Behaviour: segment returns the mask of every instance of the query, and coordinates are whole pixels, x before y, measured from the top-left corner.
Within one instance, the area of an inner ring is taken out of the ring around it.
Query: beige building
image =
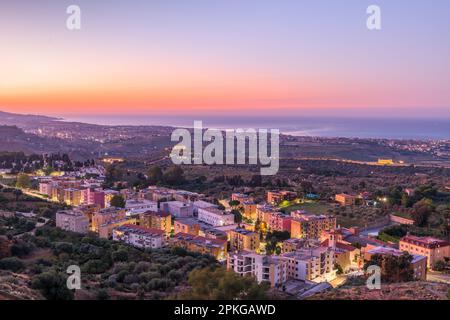
[[[249,219],[255,221],[257,218],[257,213],[256,208],[257,210],[257,204],[253,202],[245,202],[242,204],[243,210],[244,208],[243,215],[246,219]]]
[[[181,233],[177,233],[171,240],[171,246],[184,248],[189,251],[198,252],[202,254],[208,254],[214,257],[219,260],[225,260],[227,251],[227,241],[219,239],[212,239],[199,236],[194,236],[189,234]]]
[[[316,215],[306,214],[302,213],[292,212],[291,215],[293,218],[290,223],[291,229],[291,238],[304,238],[311,239],[309,238],[318,239],[321,237],[323,231],[335,229],[336,227],[336,219],[334,216]]]
[[[285,200],[290,201],[294,200],[297,198],[297,194],[295,192],[289,191],[268,191],[267,194],[267,202],[270,204],[278,204]]]
[[[191,235],[198,236],[200,232],[200,225],[197,219],[193,218],[176,218],[174,222],[174,232],[175,234],[180,233],[190,234]]]
[[[126,213],[124,209],[114,208],[116,207],[112,207],[103,209],[94,212],[92,216],[92,221],[91,230],[98,233],[99,231],[99,227],[106,224],[111,223],[109,222],[125,219],[126,215]]]
[[[271,287],[278,287],[284,284],[287,279],[287,261],[279,256],[267,256],[245,251],[229,253],[227,257],[227,269],[233,271],[241,276],[251,276],[255,278],[258,283],[265,282],[270,283]]]
[[[127,224],[113,229],[113,240],[123,242],[131,245],[138,248],[148,248],[153,249],[160,248],[165,245],[166,241],[164,231],[158,229],[141,227],[142,226],[130,225]]]
[[[82,211],[76,210],[65,210],[63,211],[58,211],[56,214],[56,227],[60,228],[64,230],[69,231],[80,233],[87,233],[89,230],[89,218]]]
[[[248,251],[255,251],[259,250],[260,242],[260,236],[258,233],[239,228],[237,229],[228,231],[228,234],[230,246],[230,250],[232,251],[236,250],[241,251],[243,250]]]
[[[399,245],[399,250],[406,251],[411,254],[421,255],[427,257],[427,267],[432,269],[437,261],[444,261],[445,259],[450,257],[450,243],[443,240],[438,239],[430,237],[419,237],[415,236],[407,235],[400,240]]]
[[[354,196],[343,193],[339,194],[336,194],[335,197],[335,201],[339,203],[342,206],[352,206],[356,204],[356,197]]]
[[[119,220],[113,221],[111,221],[98,227],[98,234],[100,238],[110,239],[112,237],[114,229],[124,225],[136,225],[138,220],[134,218],[130,218],[126,219],[127,218]]]
[[[140,214],[139,225],[148,228],[153,228],[164,231],[166,235],[170,235],[172,228],[172,222],[171,215],[166,212],[156,212],[151,211],[144,213]]]
[[[283,254],[280,256],[287,261],[287,274],[288,278],[298,280],[318,282],[331,281],[336,277],[336,271],[334,270],[335,256],[334,250],[327,247],[318,247],[314,248],[308,248],[300,249],[296,251]]]

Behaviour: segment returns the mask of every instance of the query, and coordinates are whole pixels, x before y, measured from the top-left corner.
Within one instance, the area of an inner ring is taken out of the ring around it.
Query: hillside
[[[389,284],[382,285],[380,290],[369,290],[365,285],[359,286],[346,286],[323,293],[317,294],[310,298],[310,300],[447,300],[450,286],[444,283],[428,282],[421,281],[419,282],[412,282]]]

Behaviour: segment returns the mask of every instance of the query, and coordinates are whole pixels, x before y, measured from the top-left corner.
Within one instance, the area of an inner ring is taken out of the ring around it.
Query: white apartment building
[[[183,217],[189,217],[193,216],[193,211],[194,209],[192,204],[179,201],[171,201],[167,202],[161,202],[160,207],[161,211],[170,213],[172,216],[180,218]]]
[[[64,230],[69,231],[80,233],[87,233],[89,229],[89,218],[82,212],[78,210],[66,210],[62,211],[58,211],[56,214],[56,226]]]
[[[198,220],[212,226],[223,226],[230,225],[234,224],[234,215],[230,213],[227,213],[223,211],[216,208],[211,207],[209,208],[198,208]]]
[[[276,287],[285,283],[287,279],[287,263],[281,256],[267,256],[245,251],[240,251],[242,252],[229,253],[227,257],[227,269],[233,271],[241,276],[254,276],[258,283],[265,282],[269,282],[272,287]]]
[[[296,251],[283,254],[281,256],[287,263],[287,277],[293,279],[298,280],[318,282],[329,281],[336,277],[336,272],[334,268],[335,257],[334,252],[331,248],[325,247],[317,247],[315,248],[308,248],[300,249]]]
[[[138,248],[148,248],[153,249],[160,248],[166,244],[165,236],[164,231],[158,229],[152,228],[147,228],[139,226],[126,224],[113,229],[112,235],[114,240],[123,242],[131,245]]]
[[[218,208],[218,206],[214,204],[201,200],[200,200],[193,202],[194,212],[195,215],[199,214],[198,213],[198,209],[214,208]]]
[[[127,200],[125,205],[126,215],[128,216],[141,214],[149,211],[156,212],[158,211],[158,207],[157,202],[143,199],[141,200]]]

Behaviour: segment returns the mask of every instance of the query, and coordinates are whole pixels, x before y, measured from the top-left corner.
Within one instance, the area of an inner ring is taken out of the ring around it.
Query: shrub
[[[10,258],[5,258],[0,260],[0,269],[14,271],[12,272],[17,272],[22,270],[25,268],[25,264],[19,259],[15,257],[8,257]]]

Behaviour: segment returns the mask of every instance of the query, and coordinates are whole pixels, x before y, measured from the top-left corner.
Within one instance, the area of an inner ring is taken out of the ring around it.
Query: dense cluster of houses
[[[234,192],[226,202],[231,204],[226,207],[210,202],[204,195],[182,190],[152,186],[134,193],[129,189],[118,191],[126,201],[125,208],[108,207],[105,195],[105,205],[93,202],[82,203],[70,210],[58,211],[56,218],[56,226],[63,229],[81,233],[94,232],[101,237],[123,242],[139,248],[152,249],[168,246],[181,247],[187,250],[211,255],[226,263],[227,268],[241,275],[252,275],[259,281],[267,281],[274,287],[283,286],[287,281],[297,280],[315,283],[335,280],[338,271],[346,273],[362,270],[365,261],[370,260],[372,255],[401,255],[405,250],[413,255],[411,265],[416,279],[425,279],[427,269],[433,266],[434,261],[449,257],[450,244],[440,240],[407,236],[401,240],[399,249],[372,237],[362,234],[358,228],[342,228],[337,225],[335,216],[326,215],[315,215],[301,210],[293,211],[289,214],[283,213],[278,206],[280,202],[294,200],[294,193],[285,191],[267,192],[267,202],[257,204],[251,196]],[[274,254],[267,254],[262,233],[278,231],[289,234],[290,238],[279,243],[279,250]],[[234,209],[242,213],[242,221],[237,223]],[[341,199],[346,205],[349,199]],[[103,190],[104,194],[109,194],[109,190]]]

